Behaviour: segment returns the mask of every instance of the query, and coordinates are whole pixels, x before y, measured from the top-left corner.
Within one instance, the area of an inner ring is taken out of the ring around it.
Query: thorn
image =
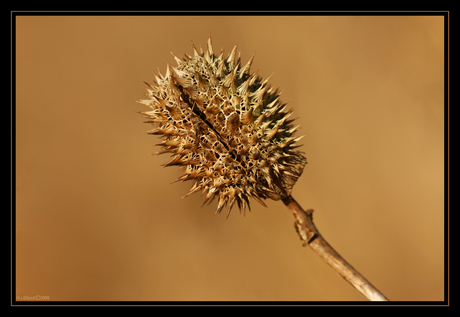
[[[227,58],[227,61],[229,65],[229,68],[232,69],[234,68],[236,52],[237,48],[237,45],[235,45],[230,54]]]
[[[239,75],[240,80],[242,78],[244,74],[249,74],[250,72],[250,68],[252,64],[253,60],[255,56],[255,53],[253,53],[252,57],[250,59],[242,68]]]
[[[210,34],[207,42],[207,49],[209,53],[210,56],[214,55],[213,50],[211,38]]]
[[[221,51],[217,59],[217,60],[222,61],[223,61],[224,49],[221,49]]]
[[[237,90],[240,95],[240,96],[244,96],[248,92],[249,86],[249,79],[247,80],[240,85],[237,89]],[[240,78],[241,80],[241,75]]]
[[[236,199],[234,196],[233,199],[231,199],[230,203],[229,203],[227,215],[226,219],[228,219],[231,212],[231,210],[236,200]]]
[[[194,57],[199,56],[200,55],[197,50],[192,40],[192,46],[194,53]]]
[[[216,72],[216,76],[219,78],[222,78],[224,74],[225,68],[225,63],[223,62],[221,62]]]
[[[274,73],[270,74],[261,84],[261,86],[265,86],[269,81],[270,79],[274,74]]]
[[[222,209],[226,203],[228,198],[227,196],[221,196],[219,200],[219,201],[216,212],[215,212],[216,214],[221,212]]]
[[[189,192],[184,196],[180,198],[182,199],[200,190],[201,188],[201,187],[198,183],[197,181],[192,187]]]
[[[166,72],[164,78],[166,78],[170,77],[170,73],[169,66],[170,65],[168,62]]]
[[[265,207],[268,208],[268,206],[257,196],[252,196],[255,200]]]
[[[171,50],[170,52],[174,58],[176,62],[178,65],[179,67],[180,63],[181,65],[183,61],[176,56],[174,54]]]
[[[158,76],[156,75],[155,74],[155,78],[157,81],[158,82],[162,81],[164,78],[162,74],[161,73],[160,69],[157,67]]]

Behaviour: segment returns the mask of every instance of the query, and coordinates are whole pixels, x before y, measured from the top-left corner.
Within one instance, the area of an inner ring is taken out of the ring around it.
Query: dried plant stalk
[[[291,195],[282,199],[283,202],[293,214],[295,218],[295,227],[302,241],[304,241],[304,245],[307,245],[314,251],[341,276],[351,285],[367,299],[373,301],[387,301],[389,300],[362,275],[337,253],[321,235],[313,222],[313,210],[311,209],[304,211]]]

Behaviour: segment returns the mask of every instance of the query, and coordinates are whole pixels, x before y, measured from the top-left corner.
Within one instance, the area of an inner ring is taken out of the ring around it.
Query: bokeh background
[[[153,155],[159,139],[144,132],[150,128],[138,112],[147,109],[134,101],[145,96],[144,81],[151,82],[158,67],[163,74],[167,63],[176,65],[170,51],[179,56],[193,53],[191,44],[204,47],[210,34],[217,53],[222,47],[227,55],[238,44],[243,64],[255,53],[252,69],[264,77],[274,74],[269,82],[283,91],[282,100],[292,107],[305,136],[302,149],[309,161],[292,194],[304,208],[313,208],[316,226],[337,251],[392,300],[413,301],[444,300],[444,18],[428,16],[20,16],[16,18],[16,265],[17,296],[47,296],[50,300],[205,301],[358,301],[364,299],[308,248],[302,246],[293,226],[294,218],[281,202],[268,201],[269,210],[253,202],[251,212],[242,217],[235,208],[227,221],[224,214],[214,216],[216,202],[200,209],[202,198],[198,193],[181,200],[193,183],[170,183],[181,174],[179,169],[162,167],[170,157]]]

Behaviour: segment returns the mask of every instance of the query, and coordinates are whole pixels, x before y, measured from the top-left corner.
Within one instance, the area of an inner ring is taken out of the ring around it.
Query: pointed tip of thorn
[[[171,54],[175,60],[178,66],[181,64],[182,64],[183,61],[179,58],[171,51],[170,52]]]
[[[209,37],[207,43],[207,49],[209,53],[209,55],[212,55],[210,56],[214,55],[212,44],[212,42],[210,34],[209,33]]]

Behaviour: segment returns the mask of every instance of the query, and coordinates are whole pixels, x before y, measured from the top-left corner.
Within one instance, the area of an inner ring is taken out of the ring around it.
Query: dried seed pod
[[[215,55],[209,38],[206,52],[198,53],[194,46],[194,56],[185,55],[182,60],[173,55],[177,63],[177,67],[168,66],[165,76],[159,74],[152,85],[148,84],[147,100],[138,101],[150,107],[151,111],[141,112],[155,128],[148,133],[162,136],[163,141],[158,145],[163,148],[161,153],[172,153],[173,159],[165,166],[178,165],[184,167],[184,174],[176,180],[191,180],[195,182],[187,196],[201,190],[206,194],[204,203],[210,203],[214,198],[218,199],[217,214],[228,204],[228,215],[236,202],[243,214],[249,207],[249,199],[253,198],[265,206],[263,200],[268,198],[278,200],[289,195],[295,183],[302,173],[307,162],[302,152],[293,150],[299,146],[295,143],[301,138],[293,136],[297,128],[292,126],[292,120],[285,120],[291,115],[291,111],[285,111],[286,106],[279,101],[279,93],[268,86],[268,79],[264,80],[254,74],[249,74],[254,55],[244,66],[240,67],[240,60],[236,58],[236,45],[226,59],[221,51],[220,56]]]

